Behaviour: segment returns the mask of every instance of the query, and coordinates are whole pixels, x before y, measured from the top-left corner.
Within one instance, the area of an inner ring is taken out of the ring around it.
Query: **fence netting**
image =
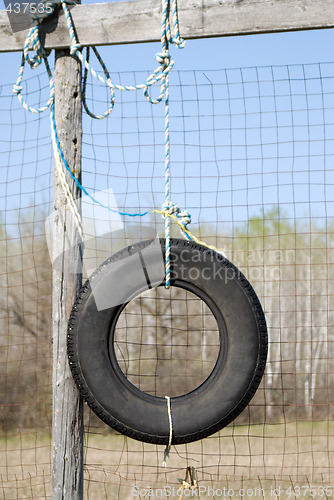
[[[333,330],[334,288],[334,63],[196,71],[172,71],[170,94],[171,169],[171,200],[190,212],[192,217],[191,231],[200,239],[221,249],[251,282],[264,307],[269,333],[269,352],[264,379],[251,403],[234,422],[218,433],[198,442],[172,447],[166,468],[162,466],[164,447],[138,442],[114,432],[85,407],[84,467],[85,471],[84,498],[123,499],[154,497],[181,497],[179,489],[189,466],[195,469],[200,496],[213,498],[242,496],[273,497],[330,497],[334,458],[333,390],[334,382]],[[0,496],[5,499],[51,498],[52,332],[52,267],[47,244],[45,220],[53,211],[53,158],[48,115],[28,115],[19,105],[10,84],[0,86],[0,165],[1,169],[0,266],[0,444]],[[115,336],[116,356],[123,373],[141,390],[156,396],[185,394],[204,381],[215,365],[219,340],[212,314],[197,297],[183,290],[149,290],[126,306],[118,323]],[[134,213],[160,208],[164,201],[164,104],[151,106],[139,92],[117,94],[114,112],[107,120],[97,121],[84,115],[82,181],[87,190],[102,202],[112,203],[118,210]],[[87,276],[113,252],[142,239],[163,236],[163,221],[158,214],[137,218],[109,215],[86,198],[82,200],[85,237],[84,269]],[[35,106],[45,101],[49,86],[42,73],[26,80],[26,91]],[[103,111],[108,97],[104,88],[88,82],[87,103],[97,112]],[[145,80],[149,72],[112,74],[114,81],[131,86]],[[182,237],[173,225],[173,236]]]

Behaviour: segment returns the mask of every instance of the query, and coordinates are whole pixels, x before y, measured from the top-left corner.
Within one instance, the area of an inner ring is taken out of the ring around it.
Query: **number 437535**
[[[332,496],[333,492],[331,488],[327,486],[312,486],[308,485],[306,486],[299,486],[289,487],[285,492],[286,495],[291,497],[302,497],[309,498],[322,497],[327,498]]]
[[[29,14],[36,14],[34,13],[43,14],[51,14],[52,10],[52,7],[50,3],[38,3],[40,4],[25,2],[22,3],[17,2],[13,3],[9,3],[6,8],[6,12],[13,13],[20,14],[18,13]]]

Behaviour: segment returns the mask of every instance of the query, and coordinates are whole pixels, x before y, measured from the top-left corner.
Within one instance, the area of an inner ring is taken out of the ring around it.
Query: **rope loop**
[[[47,69],[48,67],[47,60],[51,51],[44,48],[40,39],[39,26],[44,19],[54,14],[59,6],[63,9],[66,20],[71,41],[70,50],[71,55],[76,55],[85,68],[85,74],[83,80],[82,96],[84,96],[83,103],[86,112],[93,118],[102,119],[108,116],[114,108],[114,90],[129,91],[143,90],[145,98],[152,104],[159,104],[163,99],[168,100],[168,76],[174,64],[169,52],[169,42],[173,43],[179,48],[185,47],[185,42],[180,36],[179,30],[177,0],[162,0],[161,41],[161,52],[156,54],[156,60],[159,65],[147,79],[145,83],[132,86],[125,86],[113,84],[108,71],[97,49],[93,47],[94,52],[104,72],[106,79],[97,73],[89,64],[89,50],[84,60],[81,46],[76,35],[71,14],[68,5],[76,5],[76,0],[42,0],[43,4],[50,10],[44,9],[40,12],[29,13],[33,20],[33,24],[28,33],[23,50],[24,61],[21,65],[17,82],[13,87],[13,93],[17,95],[25,109],[34,112],[41,112],[50,108],[54,101],[53,81],[50,85],[50,98],[46,106],[36,110],[23,101],[21,94],[21,83],[23,75],[25,61],[33,69],[39,66],[44,59]],[[85,98],[88,72],[103,84],[110,88],[110,105],[106,112],[100,115],[96,115],[89,110]],[[149,88],[160,82],[160,95],[155,99],[149,96]],[[171,37],[170,20],[170,14],[171,8],[175,35]],[[35,54],[31,59],[29,55],[29,50],[34,50]],[[52,76],[48,70],[49,79],[51,83]]]
[[[91,48],[87,47],[86,52],[85,67],[82,85],[82,101],[84,108],[86,112],[91,118],[96,119],[102,119],[108,116],[112,111],[114,107],[115,101],[115,88],[111,80],[108,70],[96,48],[92,46],[92,49],[98,60],[102,68],[107,79],[107,84],[109,88],[110,92],[110,104],[108,109],[101,115],[97,115],[90,111],[87,103],[86,96],[87,79],[88,73],[90,54],[90,49]]]
[[[29,30],[23,50],[25,60],[32,69],[34,69],[40,65],[44,59],[49,57],[51,51],[44,48],[41,44],[39,36],[39,26],[34,26]],[[31,59],[29,56],[29,50],[34,50],[35,54]]]
[[[22,91],[23,89],[21,84],[22,82],[26,60],[23,53],[19,73],[16,84],[13,85],[13,92],[18,98],[20,102],[24,109],[32,113],[41,113],[51,108],[54,102],[54,83],[52,75],[51,70],[48,63],[48,59],[44,56],[43,58],[48,76],[49,77],[50,95],[49,99],[45,106],[36,109],[28,105],[24,99],[22,95]]]
[[[186,41],[182,38],[179,36],[177,37],[170,38],[172,39],[169,41],[177,46],[177,48],[182,49],[186,46]]]

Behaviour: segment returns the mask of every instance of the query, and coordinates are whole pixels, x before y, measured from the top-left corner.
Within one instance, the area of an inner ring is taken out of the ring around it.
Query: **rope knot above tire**
[[[186,210],[181,210],[176,203],[170,203],[168,204],[164,204],[162,207],[162,212],[165,212],[167,216],[168,215],[176,216],[178,220],[178,222],[182,225],[185,230],[190,222],[191,224],[191,214]]]

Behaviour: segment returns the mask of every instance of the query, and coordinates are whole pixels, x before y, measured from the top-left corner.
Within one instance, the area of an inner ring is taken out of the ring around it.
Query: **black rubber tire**
[[[263,375],[267,354],[267,330],[264,314],[259,301],[252,287],[240,271],[222,255],[195,243],[179,239],[171,239],[171,285],[187,289],[199,296],[210,308],[218,323],[220,338],[220,350],[216,364],[210,375],[199,387],[185,395],[171,398],[171,405],[173,425],[173,444],[186,443],[204,438],[218,431],[236,418],[247,405],[255,393]],[[76,383],[83,397],[93,411],[107,424],[121,433],[141,441],[158,444],[167,444],[169,437],[169,424],[166,400],[143,392],[130,383],[119,367],[112,345],[114,329],[118,317],[129,300],[148,288],[148,278],[145,268],[130,264],[145,253],[145,262],[150,262],[149,286],[163,285],[161,274],[161,265],[164,261],[165,242],[161,239],[158,248],[151,240],[137,243],[113,255],[98,268],[84,285],[78,295],[70,317],[68,331],[68,355],[71,369]],[[98,310],[96,304],[96,294],[100,289],[102,298],[110,289],[114,306]],[[94,283],[94,294],[90,283]]]

